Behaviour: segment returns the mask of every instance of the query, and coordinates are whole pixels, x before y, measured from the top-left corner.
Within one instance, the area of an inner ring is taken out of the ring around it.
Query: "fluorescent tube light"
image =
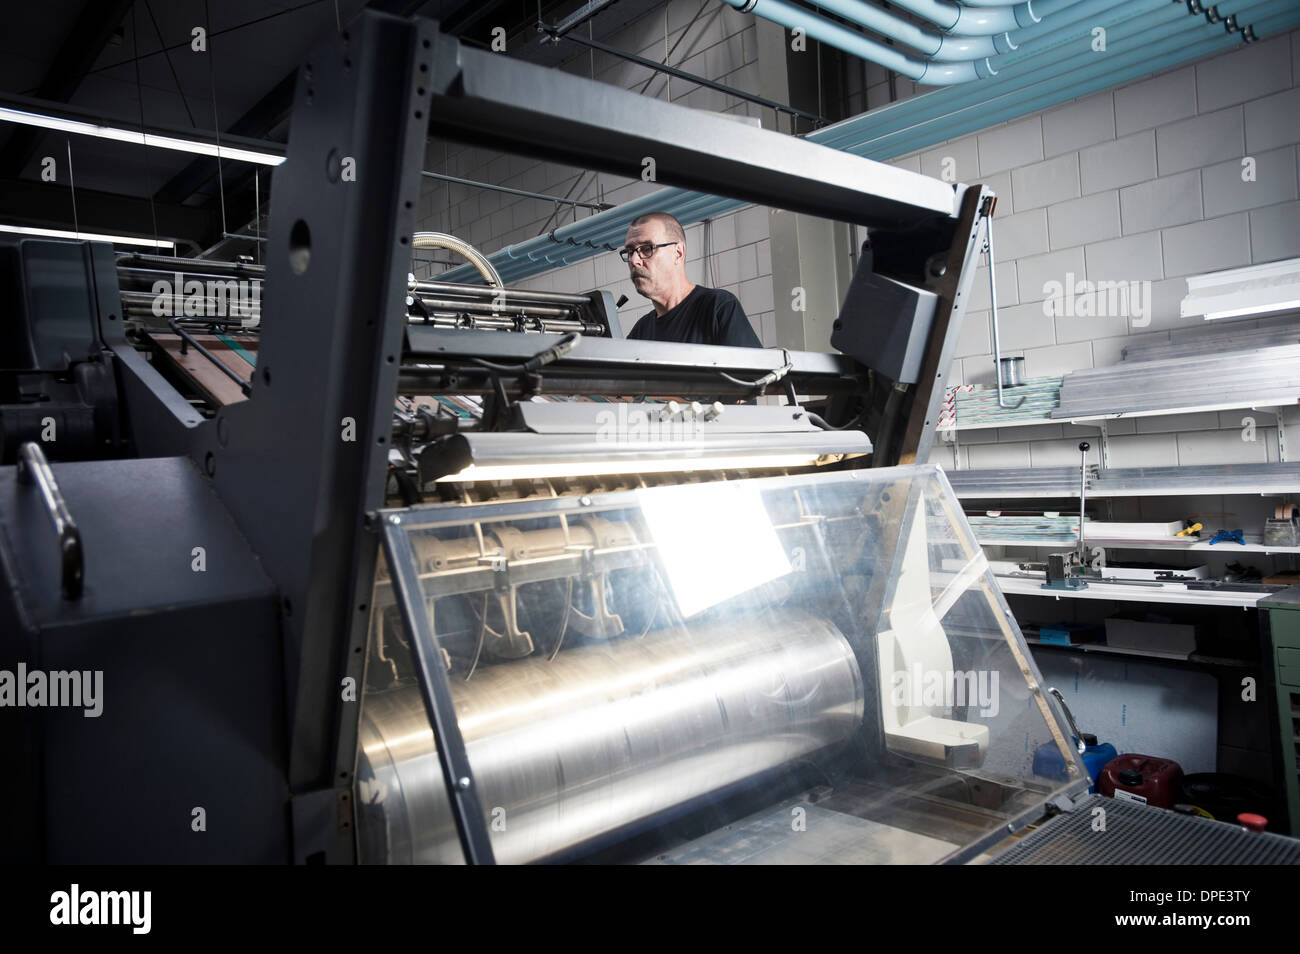
[[[1184,317],[1203,315],[1206,320],[1231,318],[1263,314],[1300,308],[1300,259],[1292,259],[1187,277],[1188,294],[1180,303],[1180,314]]]
[[[286,157],[241,148],[176,137],[52,116],[0,106],[0,120],[47,129],[196,154],[278,167]]]
[[[551,463],[517,463],[490,465],[471,465],[456,473],[437,478],[437,482],[528,479],[552,477],[597,476],[633,473],[657,473],[795,467],[810,466],[816,463],[821,455],[804,453],[746,456],[724,456],[695,458],[587,461],[558,461]]]
[[[0,232],[5,232],[44,237],[77,239],[91,241],[103,241],[121,244],[171,249],[175,249],[175,243],[169,240],[105,234],[54,229],[8,225],[0,225]]]
[[[523,421],[539,431],[467,432],[444,437],[421,453],[420,470],[422,481],[449,482],[616,475],[620,474],[750,470],[806,467],[828,463],[872,452],[870,439],[862,432],[822,430],[791,418],[791,408],[732,407],[716,421],[700,423],[697,431],[663,430],[647,435],[644,429],[631,427],[633,412],[649,413],[655,419],[670,406],[654,404],[617,406],[580,403],[528,404],[519,410]],[[607,414],[616,426],[607,429]]]
[[[1236,317],[1259,314],[1268,312],[1300,309],[1300,298],[1270,303],[1266,309],[1255,306],[1245,306],[1234,309],[1206,313],[1204,317],[1208,320]]]

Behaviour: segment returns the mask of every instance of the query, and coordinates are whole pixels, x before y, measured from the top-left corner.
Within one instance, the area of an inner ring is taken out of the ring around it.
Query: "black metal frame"
[[[594,81],[463,46],[451,37],[439,36],[438,73],[430,98],[429,134],[638,179],[646,172],[645,158],[655,159],[655,181],[812,215],[874,227],[907,228],[956,217],[957,197],[949,184],[794,137],[733,122]]]
[[[180,446],[199,462],[280,589],[287,707],[288,773],[295,859],[352,860],[355,850],[350,800],[356,752],[357,704],[344,698],[345,679],[363,682],[364,649],[379,538],[365,526],[366,514],[383,506],[411,243],[425,140],[424,126],[437,30],[435,24],[370,12],[313,56],[299,71],[287,161],[277,171],[267,255],[265,308],[281,317],[263,329],[250,400],[222,408],[210,422],[168,398],[169,389],[116,331],[114,351],[124,358],[124,388],[142,399],[138,432],[154,451]],[[102,308],[120,314],[120,303]]]
[[[416,566],[416,556],[400,514],[390,513],[382,516],[382,536],[385,555],[400,612],[411,639],[413,658],[445,782],[460,844],[467,864],[493,864],[494,857],[486,824],[451,694],[450,685],[425,603],[425,596]]]

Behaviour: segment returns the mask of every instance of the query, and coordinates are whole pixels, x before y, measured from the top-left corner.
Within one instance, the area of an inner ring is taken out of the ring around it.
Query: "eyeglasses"
[[[637,246],[630,246],[619,249],[618,253],[623,262],[629,262],[633,254],[638,255],[642,261],[649,260],[654,254],[657,249],[668,246],[680,243],[673,241],[656,244],[644,244]]]

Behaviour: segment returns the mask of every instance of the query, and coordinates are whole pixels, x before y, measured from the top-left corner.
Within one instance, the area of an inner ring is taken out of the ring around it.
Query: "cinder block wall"
[[[674,0],[627,25],[607,40],[608,44],[661,62],[670,51],[669,64],[747,92],[759,93],[758,55],[754,19],[720,3],[702,8],[698,0]],[[757,334],[765,344],[776,344],[767,210],[753,207],[687,228],[688,274],[692,281],[729,290],[739,298]],[[426,179],[422,191],[420,229],[449,232],[490,253],[575,221],[575,209],[563,207],[556,217],[554,203]],[[661,187],[657,184],[622,178],[433,140],[426,151],[426,170],[590,202],[621,203]],[[576,53],[559,68],[683,105],[757,119],[760,107],[728,95],[654,73],[645,67],[570,44]],[[600,288],[629,299],[619,314],[624,333],[653,306],[632,287],[625,264],[610,252],[521,281],[518,287],[574,292]],[[436,274],[442,266],[425,266],[417,275]],[[593,212],[577,209],[579,220]]]
[[[1167,340],[1214,324],[1217,330],[1300,324],[1297,314],[1233,322],[1178,317],[1188,275],[1300,256],[1300,211],[1297,150],[1300,139],[1300,35],[1300,30],[970,135],[898,160],[897,165],[940,177],[949,158],[959,181],[988,183],[999,195],[995,234],[999,326],[1003,355],[1024,355],[1026,376],[1036,377],[1116,364],[1126,344],[1139,340]],[[1278,460],[1273,415],[1246,410],[1110,421],[1111,467]],[[932,458],[948,466],[999,468],[1075,464],[1079,439],[1097,435],[1097,428],[1053,424],[958,433],[958,448],[939,442]],[[1066,283],[1068,273],[1078,281],[1151,281],[1149,311],[1141,317],[1048,316],[1044,308],[1048,282]],[[979,269],[951,383],[994,384],[987,271]],[[1300,447],[1300,411],[1291,412],[1285,437],[1291,448]],[[1243,181],[1243,158],[1254,159],[1255,181]],[[1254,440],[1245,440],[1247,417],[1255,418]],[[880,81],[868,86],[869,97],[880,96]],[[1217,383],[1231,393],[1231,376]]]

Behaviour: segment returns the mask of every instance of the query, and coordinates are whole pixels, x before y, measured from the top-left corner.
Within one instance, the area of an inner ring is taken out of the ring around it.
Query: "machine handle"
[[[17,461],[17,481],[21,484],[35,483],[39,488],[58,540],[61,565],[62,592],[65,599],[74,600],[81,596],[83,585],[84,559],[80,533],[70,513],[46,458],[39,445],[34,442],[26,442],[20,448]]]
[[[1077,750],[1081,755],[1085,753],[1087,747],[1083,735],[1079,730],[1071,712],[1061,692],[1053,686],[1047,690],[1051,694],[1057,699],[1064,713],[1076,740]]]

